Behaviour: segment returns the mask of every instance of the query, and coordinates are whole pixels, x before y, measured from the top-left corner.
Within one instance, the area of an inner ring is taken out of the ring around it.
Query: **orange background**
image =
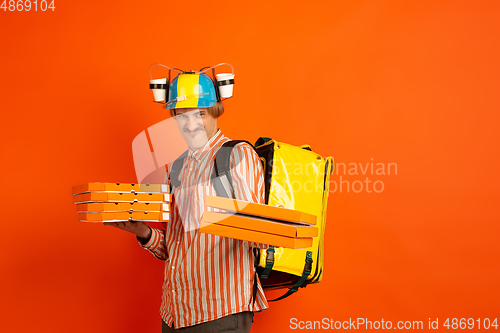
[[[428,318],[493,318],[499,315],[500,277],[498,143],[500,68],[499,1],[247,1],[123,1],[119,2],[55,0],[55,12],[0,12],[0,87],[2,174],[2,240],[0,244],[0,332],[160,332],[159,313],[163,263],[139,247],[132,235],[103,225],[78,223],[71,196],[71,186],[91,182],[136,182],[130,143],[137,134],[167,117],[167,112],[152,101],[148,73],[149,64],[158,62],[187,70],[229,61],[236,69],[235,97],[229,100],[219,124],[228,138],[254,140],[263,135],[294,144],[310,144],[314,150],[344,163],[397,163],[397,175],[369,175],[370,181],[384,181],[384,192],[378,193],[336,191],[330,195],[325,245],[324,279],[257,315],[252,331],[290,331],[290,318],[301,320],[365,318],[372,320],[422,320],[427,324]],[[337,174],[331,180],[364,181],[367,176]]]

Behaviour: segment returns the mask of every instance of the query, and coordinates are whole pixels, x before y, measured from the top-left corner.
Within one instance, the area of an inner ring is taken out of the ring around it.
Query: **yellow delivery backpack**
[[[260,138],[254,146],[264,165],[266,204],[273,206],[282,206],[317,216],[318,237],[313,238],[313,244],[311,248],[294,250],[280,247],[260,251],[258,271],[262,286],[266,290],[290,288],[284,295],[272,301],[283,299],[309,284],[320,282],[323,274],[324,246],[324,237],[330,178],[334,168],[334,162],[332,157],[324,157],[312,151],[308,145],[295,146],[267,138]]]
[[[324,157],[312,151],[308,145],[295,146],[267,138],[259,138],[254,147],[261,160],[264,168],[266,204],[300,211],[317,216],[318,237],[313,238],[313,244],[311,248],[293,250],[288,248],[274,247],[256,253],[257,263],[256,273],[259,277],[264,290],[269,290],[285,288],[289,289],[284,295],[272,301],[283,299],[311,283],[321,282],[323,271],[324,247],[324,236],[330,177],[334,168],[334,162],[332,157]],[[211,179],[218,196],[227,197],[234,197],[234,192],[229,165],[231,152],[235,145],[245,142],[252,146],[248,141],[234,140],[224,143],[215,156],[214,168]],[[171,188],[178,186],[177,174],[180,173],[186,153],[173,162],[170,174]],[[257,289],[254,283],[253,293],[255,297]]]

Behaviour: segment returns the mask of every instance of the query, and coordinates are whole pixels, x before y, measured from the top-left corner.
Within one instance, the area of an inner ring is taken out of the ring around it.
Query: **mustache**
[[[204,131],[204,127],[202,126],[199,127],[193,130],[192,131],[186,128],[183,129],[184,132],[194,132],[199,130]]]

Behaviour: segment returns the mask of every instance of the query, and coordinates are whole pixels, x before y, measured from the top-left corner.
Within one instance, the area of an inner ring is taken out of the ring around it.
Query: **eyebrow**
[[[194,114],[198,114],[198,113],[202,114],[206,114],[207,112],[207,110],[198,110],[194,112]],[[185,115],[185,113],[178,113],[175,115]]]

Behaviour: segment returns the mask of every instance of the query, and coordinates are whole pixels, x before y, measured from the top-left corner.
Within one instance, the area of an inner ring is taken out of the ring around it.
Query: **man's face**
[[[217,132],[217,120],[207,113],[207,108],[183,108],[181,109],[176,109],[175,116],[178,127],[188,146],[193,150],[195,150],[204,147],[208,140]]]

